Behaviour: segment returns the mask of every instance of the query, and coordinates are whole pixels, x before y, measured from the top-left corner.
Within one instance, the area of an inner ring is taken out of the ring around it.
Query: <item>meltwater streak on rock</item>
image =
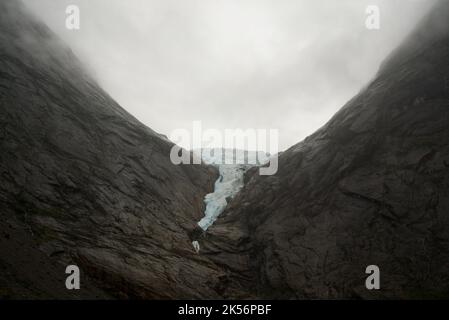
[[[222,153],[220,149],[203,149],[201,157],[205,163],[218,166],[220,175],[218,179],[215,183],[214,192],[206,195],[204,201],[206,205],[205,216],[199,221],[198,225],[205,231],[215,222],[218,217],[224,210],[228,204],[228,200],[235,196],[242,188],[244,184],[244,173],[253,166],[265,163],[268,159],[267,155],[263,152],[249,151],[235,151],[232,149],[225,149]],[[233,164],[225,164],[224,156],[228,159],[234,159]]]

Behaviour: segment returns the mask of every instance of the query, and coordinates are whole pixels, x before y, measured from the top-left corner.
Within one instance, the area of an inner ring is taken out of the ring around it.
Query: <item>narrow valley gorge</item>
[[[270,176],[259,175],[257,165],[216,165],[210,155],[197,165],[175,165],[170,160],[171,141],[140,122],[121,107],[97,82],[64,42],[17,0],[0,0],[0,297],[15,299],[393,299],[449,297],[449,1],[440,1],[396,50],[387,57],[372,80],[322,127],[303,141],[279,154],[278,172]],[[65,265],[78,264],[83,275],[82,290],[68,291],[64,288]],[[382,290],[367,291],[365,287],[365,267],[376,264],[382,271]]]

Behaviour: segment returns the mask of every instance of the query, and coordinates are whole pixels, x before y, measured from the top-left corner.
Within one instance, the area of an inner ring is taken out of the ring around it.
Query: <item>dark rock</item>
[[[195,255],[188,233],[202,216],[204,208],[203,196],[212,191],[218,172],[212,167],[202,165],[174,166],[169,159],[172,143],[139,122],[118,105],[88,74],[70,50],[46,27],[30,15],[18,1],[4,0],[0,2],[0,222],[0,230],[7,230],[15,242],[7,242],[7,237],[0,241],[0,273],[13,275],[0,278],[0,288],[8,288],[10,297],[81,298],[109,297],[168,298],[215,296],[206,283],[218,273],[214,265]],[[92,287],[91,291],[70,292],[65,289],[65,265],[76,263],[89,278],[82,278],[82,287]],[[40,279],[31,277],[34,271],[43,273]],[[8,230],[8,225],[14,225],[14,231]]]
[[[442,1],[407,40],[385,61],[375,79],[335,115],[325,126],[303,141],[280,155],[278,173],[274,176],[259,176],[256,168],[245,173],[245,186],[214,225],[205,234],[196,224],[203,215],[205,194],[210,193],[218,176],[217,170],[206,165],[174,166],[168,156],[172,144],[163,136],[144,126],[120,107],[88,74],[73,54],[50,30],[27,13],[16,0],[2,0],[0,6],[0,206],[0,280],[0,298],[380,298],[448,297],[449,233],[449,2]],[[64,289],[65,266],[74,263],[81,267],[83,290],[74,292]],[[373,263],[381,268],[381,291],[368,291],[365,287],[365,267]],[[191,243],[194,239],[200,242],[200,253],[196,254]]]
[[[311,136],[280,155],[278,173],[272,177],[253,174],[247,177],[247,183],[222,216],[208,231],[208,242],[203,244],[203,253],[210,250],[210,258],[230,270],[237,270],[226,279],[229,291],[224,290],[223,295],[239,294],[244,297],[281,298],[432,298],[449,297],[449,170],[449,89],[447,85],[449,72],[449,2],[443,0],[418,27],[414,33],[386,60],[374,80],[335,115],[326,125]],[[365,287],[365,267],[373,264],[379,266],[381,271],[381,290],[368,291]]]

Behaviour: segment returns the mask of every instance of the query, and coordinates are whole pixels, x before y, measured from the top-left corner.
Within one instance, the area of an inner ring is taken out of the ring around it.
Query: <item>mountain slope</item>
[[[323,127],[311,136],[280,155],[278,173],[274,176],[249,175],[247,184],[210,230],[203,244],[203,253],[230,270],[239,270],[240,278],[230,277],[226,279],[228,290],[222,294],[232,296],[275,298],[420,298],[449,296],[449,146],[449,1],[441,1],[407,40],[385,61],[374,80],[345,106]],[[368,291],[365,287],[365,270],[368,265],[378,265],[381,272],[381,290]]]
[[[202,216],[204,195],[211,192],[218,173],[214,168],[202,165],[190,166],[175,166],[170,161],[169,156],[172,143],[140,123],[120,107],[83,69],[82,65],[65,45],[44,25],[31,16],[18,1],[2,0],[0,6],[0,237],[0,287],[5,289],[0,294],[9,297],[69,298],[74,297],[129,297],[152,298],[197,297],[208,280],[201,276],[215,272],[216,268],[194,253],[188,234]],[[92,291],[67,292],[64,285],[65,266],[72,263],[79,265],[83,273],[82,285]],[[192,275],[192,264],[199,264],[200,273]]]

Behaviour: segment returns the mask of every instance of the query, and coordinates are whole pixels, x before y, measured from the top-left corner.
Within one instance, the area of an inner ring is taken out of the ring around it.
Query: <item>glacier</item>
[[[198,155],[200,155],[203,161],[207,164],[217,166],[220,174],[218,179],[215,183],[213,192],[205,196],[204,200],[206,207],[203,218],[197,224],[205,231],[213,224],[226,207],[229,201],[243,188],[244,182],[244,173],[251,167],[264,164],[269,161],[269,155],[264,152],[247,151],[232,149],[203,149],[200,151],[193,151]]]

